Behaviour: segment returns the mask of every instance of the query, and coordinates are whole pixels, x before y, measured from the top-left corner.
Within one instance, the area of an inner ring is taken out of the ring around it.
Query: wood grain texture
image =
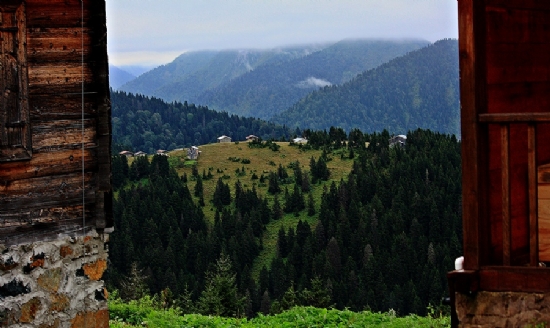
[[[530,257],[529,264],[534,267],[538,265],[539,261],[538,254],[538,235],[537,194],[537,179],[536,156],[536,131],[535,124],[528,124],[528,185],[529,217],[529,248]]]

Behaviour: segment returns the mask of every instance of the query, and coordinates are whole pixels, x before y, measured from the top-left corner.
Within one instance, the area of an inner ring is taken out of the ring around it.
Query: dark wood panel
[[[487,69],[488,83],[491,84],[515,83],[528,82],[546,82],[550,81],[550,66],[541,65],[537,66],[532,65],[528,62],[523,63],[523,64],[515,66],[508,66],[504,67],[490,66]]]
[[[82,86],[81,81],[77,83],[51,84],[33,84],[29,85],[29,96],[31,101],[37,96],[44,96],[48,95],[57,96],[69,96],[67,97],[77,96],[81,95],[82,91]],[[94,82],[87,81],[84,86],[84,93],[91,93],[96,92],[98,88],[98,83]]]
[[[549,82],[533,83],[528,82],[522,83],[494,84],[488,86],[488,112],[495,113],[542,112],[548,112],[550,105],[550,80]]]
[[[487,26],[487,39],[488,43],[548,43],[550,32],[550,10],[530,9],[525,9],[517,8],[511,11],[509,8],[500,6],[489,6],[486,8]]]
[[[550,292],[550,268],[530,267],[486,267],[479,271],[479,286],[480,290],[500,292],[508,291],[535,292]]]
[[[82,95],[79,91],[79,93],[59,95],[34,95],[30,100],[30,117],[33,124],[39,124],[43,122],[54,120],[73,119],[80,120],[82,117]],[[97,117],[98,112],[96,104],[97,102],[97,94],[93,93],[88,93],[84,95],[84,109],[85,119],[89,119],[91,117]]]
[[[90,6],[92,1],[87,1],[84,5],[84,10],[82,13],[82,6],[81,1],[75,0],[57,1],[31,0],[27,0],[27,16],[28,26],[32,28],[70,27],[80,27],[84,20],[84,25],[87,26],[91,17],[93,17],[94,10],[90,11]]]
[[[550,56],[547,55],[550,53],[550,43],[495,43],[491,44],[487,44],[487,67],[502,67],[525,66],[542,66],[546,67],[550,66]]]
[[[496,6],[508,9],[522,9],[543,10],[550,10],[550,2],[543,0],[485,0],[485,4],[488,6]]]

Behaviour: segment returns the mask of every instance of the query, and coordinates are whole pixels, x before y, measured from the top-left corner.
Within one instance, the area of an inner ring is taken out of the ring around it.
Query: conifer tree
[[[228,256],[222,253],[220,257],[216,262],[215,269],[206,273],[206,282],[205,288],[199,297],[198,304],[199,311],[203,314],[230,317],[243,317],[245,308],[245,298],[238,293],[236,282],[236,275],[233,271],[231,261]]]

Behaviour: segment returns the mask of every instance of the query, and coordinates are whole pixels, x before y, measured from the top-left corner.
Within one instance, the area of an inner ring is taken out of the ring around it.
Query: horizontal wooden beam
[[[521,267],[504,266],[500,267],[483,267],[479,272],[479,289],[484,291],[505,292],[507,291],[512,292],[550,292],[550,268],[542,267]]]
[[[541,113],[489,113],[479,114],[478,118],[479,122],[488,123],[515,123],[538,122],[550,122],[550,112],[545,112]]]
[[[550,292],[550,268],[544,267],[526,267],[504,266],[487,266],[475,271],[470,270],[452,271],[446,275],[454,290],[461,293],[465,293],[481,291],[504,292],[524,292],[543,293]]]

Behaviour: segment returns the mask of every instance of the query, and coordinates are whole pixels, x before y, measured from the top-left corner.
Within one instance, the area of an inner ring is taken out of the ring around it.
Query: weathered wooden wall
[[[531,200],[536,198],[536,186],[530,186],[530,172],[536,171],[535,167],[550,162],[550,126],[544,114],[550,112],[550,2],[530,0],[459,0],[462,123],[463,149],[464,227],[465,263],[466,269],[477,269],[484,265],[523,265],[537,262],[534,257],[537,234],[533,227],[536,220],[536,211]],[[529,138],[529,125],[535,137]]]
[[[26,45],[28,77],[28,94],[32,149],[31,160],[0,163],[0,243],[12,243],[41,238],[46,234],[77,230],[84,225],[102,228],[110,224],[110,108],[108,76],[105,0],[84,0],[82,5],[82,0],[26,0]],[[83,222],[83,205],[85,209],[85,221]]]
[[[550,112],[550,3],[546,1],[486,0],[486,57],[487,113],[541,113]],[[511,240],[511,264],[520,265],[528,263],[530,243],[529,221],[528,162],[528,122],[510,124],[509,139],[510,178]],[[494,124],[489,127],[489,146],[491,201],[490,205],[491,225],[491,249],[495,251],[491,256],[495,263],[502,263],[502,214],[503,210],[502,197],[501,160],[500,126]],[[536,123],[536,166],[550,162],[550,126],[546,123]]]

